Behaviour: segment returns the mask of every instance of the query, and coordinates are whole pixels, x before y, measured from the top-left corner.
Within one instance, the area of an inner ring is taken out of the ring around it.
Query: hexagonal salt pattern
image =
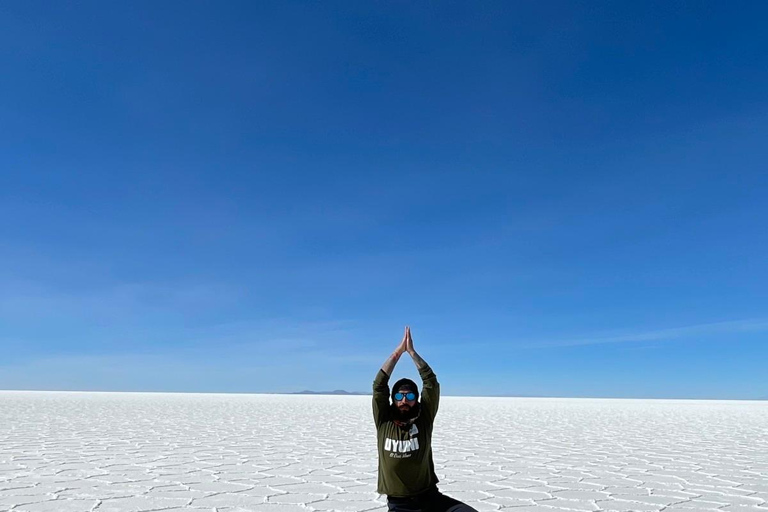
[[[287,512],[387,510],[384,498],[376,493],[376,450],[369,396],[339,396],[31,392],[0,392],[0,511],[27,512],[271,511]],[[768,402],[480,398],[443,397],[435,428],[434,451],[441,490],[480,510],[543,511],[768,511]]]

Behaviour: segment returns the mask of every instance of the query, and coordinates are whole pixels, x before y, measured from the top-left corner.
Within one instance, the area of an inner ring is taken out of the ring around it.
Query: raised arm
[[[440,394],[440,387],[435,374],[428,364],[424,360],[415,350],[409,327],[406,327],[406,350],[411,357],[419,372],[423,386],[421,400],[422,408],[428,412],[430,416],[433,420],[438,411]]]
[[[408,331],[406,327],[406,333],[400,343],[384,363],[374,379],[373,386],[373,415],[377,426],[384,422],[389,411],[390,401],[390,390],[388,384],[389,378],[393,371],[395,366],[406,349],[406,341]]]
[[[388,375],[386,376],[391,376],[396,365],[404,351],[405,350],[401,350],[400,344],[395,350],[388,358],[384,363],[381,368],[382,371]]]

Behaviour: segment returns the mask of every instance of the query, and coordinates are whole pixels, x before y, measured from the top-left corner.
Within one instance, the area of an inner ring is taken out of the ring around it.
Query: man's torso
[[[437,483],[437,478],[434,474],[434,466],[431,449],[432,423],[421,414],[414,422],[403,427],[399,426],[392,420],[388,420],[380,425],[377,432],[378,442],[379,468],[379,482],[382,491],[391,496],[409,496],[423,492],[433,485]]]

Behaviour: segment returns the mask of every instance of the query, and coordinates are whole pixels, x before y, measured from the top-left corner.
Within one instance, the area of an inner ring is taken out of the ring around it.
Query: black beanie
[[[402,378],[396,382],[392,388],[391,397],[393,402],[395,401],[394,396],[401,388],[408,388],[416,394],[416,400],[419,396],[419,391],[418,387],[415,382],[411,380],[406,378]]]

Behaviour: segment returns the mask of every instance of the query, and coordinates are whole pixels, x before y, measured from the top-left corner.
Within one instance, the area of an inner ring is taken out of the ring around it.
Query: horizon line
[[[33,393],[101,393],[184,394],[239,395],[295,395],[314,396],[318,395],[327,396],[372,396],[372,392],[349,392],[338,390],[343,392],[322,391],[318,392],[313,391],[287,392],[255,391],[170,391],[148,390],[93,390],[71,389],[48,390],[36,389],[0,389],[0,393],[8,392]],[[639,397],[617,396],[580,396],[513,394],[479,395],[464,395],[444,394],[443,397],[490,398],[534,398],[557,399],[635,400],[687,400],[710,401],[768,401],[768,396],[748,398],[716,398],[675,396],[663,397]]]

